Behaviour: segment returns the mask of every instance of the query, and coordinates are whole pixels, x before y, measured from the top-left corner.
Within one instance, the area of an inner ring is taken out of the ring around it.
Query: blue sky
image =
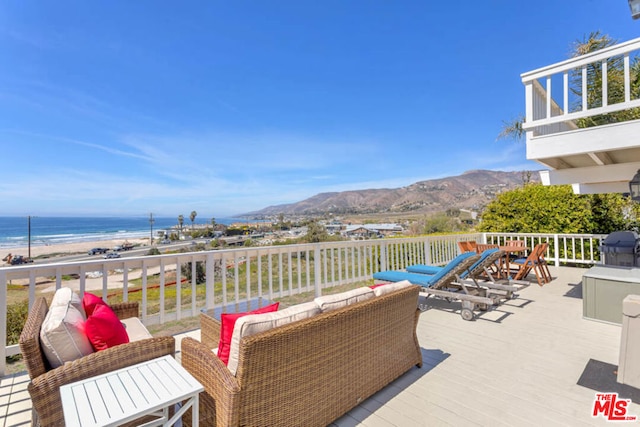
[[[201,217],[225,217],[273,205],[296,202],[321,192],[376,188],[396,188],[422,180],[457,175],[471,169],[518,170],[541,168],[526,160],[524,143],[495,140],[504,120],[515,118],[524,111],[524,90],[519,74],[567,59],[572,42],[597,29],[622,42],[640,36],[640,21],[631,20],[627,0],[453,1],[268,1],[39,1],[5,0],[0,7],[0,215],[186,215],[195,209]]]

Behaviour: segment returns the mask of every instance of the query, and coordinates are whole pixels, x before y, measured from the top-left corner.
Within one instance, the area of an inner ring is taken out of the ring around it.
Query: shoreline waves
[[[160,238],[160,232],[169,232],[178,227],[177,218],[159,217],[155,218],[152,225],[147,217],[0,217],[0,251],[22,250],[30,245],[33,253],[34,248],[83,243],[118,241],[137,239],[149,239],[152,234],[154,239]],[[238,223],[247,223],[247,220],[228,218],[216,219],[216,223],[227,225]],[[183,228],[188,231],[192,225],[188,217],[185,217]],[[198,222],[196,217],[195,227],[206,227],[209,223],[202,221]]]

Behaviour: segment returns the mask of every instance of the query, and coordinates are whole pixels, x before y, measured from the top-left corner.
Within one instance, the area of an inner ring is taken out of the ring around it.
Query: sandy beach
[[[126,239],[90,241],[52,245],[31,245],[31,257],[36,258],[48,255],[63,256],[77,254],[86,254],[90,249],[98,247],[111,249],[115,246],[122,245],[125,241],[138,246],[148,246],[149,242],[149,238],[140,238],[136,239]],[[28,256],[28,246],[4,249],[4,253],[0,253],[0,258],[3,258],[10,253],[15,256],[16,255]]]
[[[149,246],[149,239],[140,238],[142,239],[121,239],[92,241],[55,245],[43,245],[31,247],[31,254],[32,258],[40,257],[46,255],[55,255],[50,259],[55,260],[56,257],[77,254],[86,254],[90,249],[98,247],[110,249],[118,245],[122,245],[126,241],[134,245]],[[102,289],[103,281],[101,277],[87,277],[85,286],[87,291],[93,291]],[[122,287],[122,274],[117,272],[112,272],[109,276],[109,288],[115,288]],[[39,292],[51,292],[55,291],[55,281],[49,280],[43,281],[39,279]],[[22,255],[26,257],[28,253],[28,247],[20,247],[16,248],[6,249],[6,253],[0,254],[3,259],[9,253],[16,255]],[[66,280],[63,286],[67,286],[77,291],[81,288],[79,279]],[[129,275],[129,280],[140,277],[141,271],[134,271]],[[29,279],[13,280],[13,284],[21,284],[25,285],[29,283]],[[154,274],[157,267],[148,270],[150,274]],[[6,262],[1,261],[0,266],[7,266]]]

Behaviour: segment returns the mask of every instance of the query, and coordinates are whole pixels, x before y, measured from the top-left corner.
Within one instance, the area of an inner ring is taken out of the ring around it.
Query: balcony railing
[[[2,267],[0,273],[0,335],[3,343],[7,343],[7,287],[14,281],[27,282],[30,307],[34,300],[39,280],[46,278],[54,282],[56,290],[65,285],[65,280],[71,275],[78,276],[80,293],[87,289],[87,275],[101,276],[102,294],[104,299],[109,294],[126,301],[135,294],[139,295],[142,322],[147,325],[160,324],[195,316],[203,309],[210,309],[241,302],[257,297],[272,299],[309,292],[316,296],[321,295],[324,289],[339,285],[369,281],[373,273],[383,270],[400,270],[412,264],[445,264],[458,254],[457,242],[463,240],[500,244],[509,239],[524,240],[529,248],[542,241],[550,242],[547,257],[553,263],[591,264],[600,263],[599,248],[603,235],[585,235],[478,233],[423,237],[353,241],[232,249],[103,260],[96,260]],[[17,345],[1,345],[0,350],[0,375],[4,375],[6,357],[20,353]],[[153,287],[159,296],[159,302],[151,304],[147,297]],[[198,283],[199,271],[204,271],[204,282]],[[183,266],[190,270],[191,274],[183,274]]]
[[[531,137],[544,135],[576,129],[575,120],[587,117],[615,112],[640,106],[640,94],[632,92],[631,70],[640,52],[640,38],[629,41],[522,74],[521,78],[525,88],[525,98],[526,108],[524,130],[532,132]],[[620,80],[614,89],[622,92],[614,94],[611,84],[613,77],[607,77],[611,74],[610,64],[622,62],[622,74],[614,77]],[[591,70],[599,75],[599,79],[595,80],[589,71]]]

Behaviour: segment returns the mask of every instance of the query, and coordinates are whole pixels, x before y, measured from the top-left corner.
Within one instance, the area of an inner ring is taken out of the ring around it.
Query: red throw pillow
[[[230,347],[234,326],[238,318],[251,314],[259,314],[263,313],[274,312],[278,310],[279,302],[248,312],[236,313],[221,313],[221,319],[220,338],[217,355],[226,366],[228,362],[230,351]]]
[[[96,351],[104,350],[111,347],[129,342],[129,338],[125,328],[115,313],[107,304],[102,305],[96,305],[91,315],[87,319],[85,326],[85,331],[87,336],[93,347]]]
[[[379,284],[370,285],[369,287],[370,289],[374,289],[378,287],[384,286],[390,284],[388,283],[381,283]]]
[[[103,305],[107,305],[101,298],[93,294],[85,292],[82,302],[83,308],[88,318],[95,310],[96,306]]]

